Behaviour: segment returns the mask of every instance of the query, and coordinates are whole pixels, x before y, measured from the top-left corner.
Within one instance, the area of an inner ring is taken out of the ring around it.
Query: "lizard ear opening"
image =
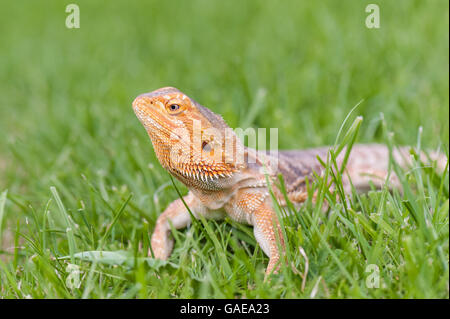
[[[202,146],[202,150],[207,153],[211,152],[213,149],[211,145],[211,144],[206,141],[203,141]]]

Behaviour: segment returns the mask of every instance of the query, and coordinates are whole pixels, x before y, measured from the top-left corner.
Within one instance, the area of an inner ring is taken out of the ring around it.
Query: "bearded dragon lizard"
[[[303,150],[281,151],[275,155],[245,147],[220,116],[209,110],[175,88],[165,87],[155,91],[140,95],[133,101],[133,108],[136,115],[145,128],[151,140],[158,160],[167,171],[187,186],[189,190],[187,195],[172,202],[157,220],[151,240],[151,247],[155,258],[166,260],[174,247],[170,232],[170,222],[176,230],[183,228],[191,224],[191,215],[185,205],[186,203],[195,219],[202,215],[206,218],[221,219],[228,216],[235,221],[253,225],[255,239],[269,259],[265,276],[277,270],[280,259],[280,248],[284,249],[279,223],[269,194],[266,176],[275,177],[280,173],[284,178],[288,199],[295,204],[300,204],[308,198],[305,179],[314,180],[313,171],[320,175],[324,169],[316,157],[326,158],[328,147]],[[388,162],[389,154],[386,146],[375,144],[371,145],[356,145],[352,148],[346,167],[344,187],[350,189],[349,176],[353,185],[358,189],[368,188],[370,179],[378,187],[384,183],[388,173]],[[397,161],[406,163],[407,149],[395,151],[393,155]],[[274,186],[274,192],[280,205],[286,205],[284,195]],[[394,185],[399,182],[393,174],[390,181]],[[338,162],[342,162],[342,156],[338,156]],[[440,162],[447,161],[441,157]]]

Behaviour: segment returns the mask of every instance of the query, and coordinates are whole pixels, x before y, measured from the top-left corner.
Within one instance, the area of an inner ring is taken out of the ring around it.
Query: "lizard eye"
[[[186,102],[181,99],[177,98],[172,98],[169,100],[165,101],[165,103],[164,103],[167,113],[171,115],[176,115],[186,110],[187,105]]]
[[[181,107],[177,104],[171,104],[170,106],[170,110],[173,111],[175,111],[179,109]]]
[[[181,104],[175,103],[170,103],[172,104],[168,104],[166,108],[169,114],[173,114],[171,115],[177,114],[183,110],[183,108],[179,105]]]

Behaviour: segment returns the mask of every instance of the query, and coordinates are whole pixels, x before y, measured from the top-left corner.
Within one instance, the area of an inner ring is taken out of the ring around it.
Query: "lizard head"
[[[237,164],[236,157],[244,148],[240,141],[221,117],[193,100],[177,89],[172,87],[165,87],[149,93],[141,94],[134,100],[133,105],[134,112],[145,128],[151,140],[158,158],[163,167],[186,184],[191,183],[209,183],[230,177],[243,166]]]

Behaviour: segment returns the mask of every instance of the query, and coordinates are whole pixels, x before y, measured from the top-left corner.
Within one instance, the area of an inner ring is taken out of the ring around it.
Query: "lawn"
[[[292,149],[334,144],[340,130],[339,144],[347,131],[359,143],[375,142],[449,152],[449,9],[447,1],[376,1],[380,9],[380,29],[370,29],[365,26],[367,1],[207,1],[76,1],[80,9],[80,29],[66,29],[65,1],[0,1],[0,298],[449,298],[449,188],[448,169],[443,174],[415,160],[412,170],[403,170],[391,163],[403,186],[403,192],[385,189],[352,195],[348,201],[341,201],[319,181],[310,187],[321,190],[322,198],[330,203],[328,211],[320,210],[320,203],[308,203],[284,219],[288,262],[268,283],[263,281],[268,259],[256,244],[251,228],[232,222],[197,221],[189,229],[174,231],[175,249],[167,264],[147,258],[149,239],[157,217],[171,201],[188,190],[180,182],[173,183],[156,158],[146,133],[133,113],[131,103],[138,94],[173,85],[223,117],[231,127],[278,128],[280,149]],[[96,258],[83,252],[105,250]]]

